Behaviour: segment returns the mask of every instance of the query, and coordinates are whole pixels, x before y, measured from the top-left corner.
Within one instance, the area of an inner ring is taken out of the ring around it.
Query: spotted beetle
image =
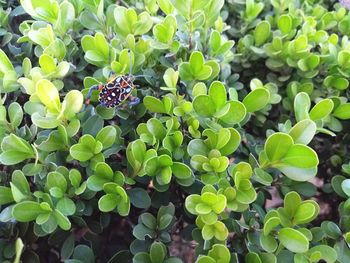
[[[136,87],[133,82],[137,77],[144,77],[145,75],[132,76],[132,64],[130,50],[128,50],[130,62],[130,69],[129,74],[124,75],[120,76],[114,76],[108,80],[106,84],[100,84],[92,86],[89,90],[85,103],[86,105],[90,103],[90,99],[93,91],[98,89],[99,93],[99,99],[100,104],[108,108],[116,107],[123,103],[124,101],[129,100],[128,106],[137,105],[140,101],[140,99],[131,95],[132,92]]]

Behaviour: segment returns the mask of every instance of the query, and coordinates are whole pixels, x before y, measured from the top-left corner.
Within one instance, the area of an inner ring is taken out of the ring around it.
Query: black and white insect
[[[128,105],[130,106],[138,104],[140,101],[140,99],[131,95],[133,90],[137,87],[133,83],[136,77],[144,77],[144,75],[132,76],[132,62],[131,57],[130,50],[128,50],[130,62],[130,69],[129,74],[124,75],[120,76],[114,76],[108,80],[106,84],[100,84],[92,86],[89,91],[86,99],[85,104],[89,104],[91,95],[94,90],[99,90],[99,100],[100,104],[108,108],[117,107],[127,100],[129,101]]]

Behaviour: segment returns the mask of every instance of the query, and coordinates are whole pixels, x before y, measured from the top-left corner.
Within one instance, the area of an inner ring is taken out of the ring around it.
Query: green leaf
[[[133,263],[152,263],[151,258],[150,260],[150,255],[145,252],[140,252],[136,254],[133,258]]]
[[[95,257],[92,249],[86,245],[79,245],[75,247],[72,258],[79,260],[85,263],[94,263],[95,261]]]
[[[349,197],[350,195],[350,179],[344,179],[346,180],[342,181],[341,186],[342,189],[345,194]]]
[[[127,151],[126,152],[128,161],[134,170],[137,172],[141,169],[141,166],[145,157],[146,153],[146,146],[144,142],[139,139],[128,144],[130,145],[127,146]]]
[[[288,193],[287,193],[284,199],[284,206],[286,211],[290,217],[294,217],[295,214],[297,210],[301,203],[301,199],[299,194],[297,192],[293,191]]]
[[[1,60],[0,72],[5,73],[7,71],[14,71],[14,68],[11,62],[4,51],[2,50],[0,50],[0,62]]]
[[[14,199],[10,188],[4,186],[0,186],[0,205],[8,204],[9,203],[14,202]]]
[[[139,20],[135,25],[134,34],[137,35],[141,35],[147,33],[152,27],[153,22],[151,17],[148,12],[143,12],[138,16]]]
[[[81,173],[80,174],[79,170],[75,169],[71,169],[69,172],[69,178],[70,182],[74,188],[78,188],[81,182],[82,178]]]
[[[293,139],[295,143],[305,144],[306,145],[310,143],[314,136],[316,132],[316,125],[312,120],[306,119],[295,124],[289,132],[289,134]]]
[[[310,106],[311,104],[310,99],[308,94],[304,92],[300,92],[295,96],[294,103],[294,109],[296,118],[298,122],[305,119],[309,119],[309,112]]]
[[[82,109],[83,103],[83,96],[81,92],[77,90],[70,90],[66,95],[64,100],[62,104],[65,105],[64,116],[68,119],[72,119],[75,115],[77,113]]]
[[[47,211],[43,210],[41,207],[39,203],[31,201],[24,201],[22,202],[17,204],[13,207],[12,214],[14,218],[20,222],[27,222],[35,220],[40,214],[47,213]]]
[[[23,112],[22,108],[17,102],[12,102],[8,108],[8,113],[10,121],[10,122],[13,126],[17,128],[21,123],[23,118]]]
[[[254,31],[254,37],[256,46],[260,46],[265,43],[268,38],[269,38],[271,29],[270,23],[267,21],[263,21],[259,22]]]
[[[225,115],[220,117],[220,120],[227,124],[232,125],[240,123],[245,117],[247,111],[243,103],[242,103],[238,101],[231,101],[227,103],[230,105],[229,109]]]
[[[175,176],[176,178],[181,179],[186,179],[190,177],[191,177],[192,173],[191,169],[186,165],[182,163],[176,162],[174,162],[171,168],[172,168],[172,172]]]
[[[133,235],[139,240],[145,240],[145,237],[154,237],[156,236],[156,232],[152,229],[147,228],[146,226],[142,224],[137,224],[133,229]]]
[[[282,33],[283,34],[288,34],[292,29],[292,21],[293,23],[291,16],[288,14],[284,14],[278,17],[277,25],[279,29]]]
[[[10,134],[2,139],[1,148],[3,152],[0,155],[0,162],[5,165],[11,165],[19,163],[26,159],[28,159],[35,158],[35,154],[32,147],[28,142],[23,139],[18,137],[14,134]]]
[[[195,209],[197,214],[201,215],[205,215],[210,213],[211,211],[211,207],[205,204],[200,203],[199,205],[198,203]]]
[[[320,62],[320,56],[313,54],[312,54],[307,57],[298,61],[298,67],[303,71],[308,71],[313,70],[317,68]]]
[[[24,246],[23,242],[21,238],[17,238],[16,240],[15,247],[16,252],[16,256],[13,262],[14,263],[20,263],[21,254],[22,254],[24,247]]]
[[[164,47],[160,49],[168,48],[173,39],[173,37],[175,33],[177,25],[177,21],[173,15],[168,15],[161,24],[158,24],[153,27],[153,33],[156,38],[159,42],[163,43]]]
[[[163,262],[166,263],[182,263],[182,260],[178,258],[172,257],[168,258]]]
[[[49,40],[49,45],[45,48],[44,53],[50,54],[51,55],[60,60],[63,60],[66,55],[67,51],[65,44],[61,39],[57,38],[54,40]],[[52,32],[47,32],[51,30],[53,29],[50,29],[50,30],[46,30],[46,32],[43,33],[49,34]],[[69,63],[65,63],[66,65]],[[29,34],[27,35],[30,35],[30,31]]]
[[[293,145],[293,141],[292,137],[286,134],[279,132],[268,137],[266,141],[264,149],[270,161],[272,162],[280,160],[287,154],[289,150]]]
[[[22,171],[18,170],[15,170],[12,174],[10,185],[11,185],[12,194],[14,199],[17,203],[23,200],[28,199],[28,195],[29,197],[31,195],[29,183],[28,182]]]
[[[350,119],[350,103],[344,103],[346,104],[342,104],[335,109],[333,113],[333,117],[334,115],[335,117],[343,120]]]
[[[71,228],[71,224],[68,218],[62,214],[59,210],[54,210],[53,213],[53,215],[59,227],[66,231],[70,229]]]
[[[255,177],[253,177],[254,179],[255,180],[264,185],[269,186],[273,181],[273,177],[268,173],[263,170],[264,169],[259,168],[255,168],[254,171]]]
[[[75,145],[73,145],[70,149],[70,153],[74,159],[76,159],[83,162],[86,161],[87,161],[93,157],[94,156],[93,152],[91,152],[89,148],[84,146],[85,145],[77,144]]]
[[[259,255],[262,261],[262,262],[277,263],[277,259],[275,255],[271,253],[260,253]]]
[[[230,252],[226,246],[219,244],[214,244],[211,250],[209,250],[208,256],[209,256],[217,261],[215,262],[230,262],[231,256]]]
[[[265,236],[269,235],[271,231],[277,227],[281,222],[280,218],[278,217],[271,217],[267,219],[265,218],[266,223],[265,221],[263,231],[263,233]]]
[[[81,42],[82,47],[85,53],[84,57],[87,62],[94,65],[99,66],[104,66],[109,64],[109,46],[107,41],[102,33],[98,32],[99,33],[96,33],[94,37],[89,35],[86,35],[82,37]]]
[[[169,68],[165,71],[165,72],[163,77],[164,81],[169,88],[174,88],[175,90],[178,81],[179,73],[180,72],[173,70],[175,69]]]
[[[164,244],[160,242],[155,242],[151,245],[150,252],[150,256],[152,263],[163,263],[167,253],[166,248]]]
[[[347,196],[342,189],[341,185],[344,180],[346,179],[345,177],[340,175],[337,175],[332,177],[331,182],[332,187],[336,194],[342,197],[347,198]]]
[[[49,191],[50,195],[54,197],[60,199],[58,198],[62,198],[64,196],[64,192],[58,187],[53,187],[49,189]]]
[[[48,129],[52,129],[57,127],[61,122],[61,120],[56,118],[59,116],[46,116],[44,117],[39,114],[41,113],[35,112],[31,117],[33,123],[37,126],[41,128]]]
[[[193,87],[192,94],[194,97],[201,95],[206,95],[207,93],[207,89],[206,85],[202,82],[199,82]]]
[[[4,153],[0,154],[0,162],[5,165],[13,165],[21,162],[26,159],[34,158],[34,156],[26,154],[26,153],[19,152],[13,151],[9,150],[11,151],[2,152]]]
[[[264,108],[268,103],[270,99],[270,94],[268,90],[264,88],[258,88],[253,90],[243,99],[243,103],[246,108],[248,112],[253,112],[258,111]]]
[[[192,52],[190,57],[189,62],[184,62],[179,65],[179,74],[182,80],[188,81],[191,80],[195,79],[200,80],[204,80],[212,77],[212,73],[214,72],[214,65],[215,64],[211,65],[212,63],[208,61],[209,62],[205,63],[203,54],[202,53],[198,51],[193,51],[195,52]]]
[[[161,140],[165,137],[166,133],[166,131],[162,124],[158,119],[152,118],[147,121],[147,127],[149,131],[152,135],[156,137],[156,139]]]
[[[314,150],[307,146],[299,144],[298,144],[291,146],[288,150],[288,151],[286,155],[285,154],[282,160],[284,164],[290,165],[295,167],[304,168],[309,168],[316,167],[319,163],[317,154]]]
[[[202,140],[198,139],[193,139],[195,140],[191,140],[187,148],[188,153],[190,156],[199,155],[207,156],[209,150],[207,146]]]
[[[168,0],[157,0],[157,4],[158,4],[160,9],[167,15],[171,14],[173,12],[174,8],[174,7],[170,1]]]
[[[209,96],[215,106],[215,109],[218,110],[222,108],[226,103],[227,98],[227,94],[226,89],[222,82],[217,81],[213,81],[209,88]]]
[[[160,230],[164,230],[165,229],[170,225],[173,220],[174,216],[170,214],[166,214],[162,216],[159,219],[159,221],[158,225]]]
[[[215,238],[221,241],[225,240],[226,239],[228,235],[228,231],[225,225],[225,224],[220,221],[218,221],[211,225],[205,225],[202,230],[202,235],[204,240],[209,240],[213,238],[215,235]]]
[[[72,4],[69,2],[62,2],[59,7],[60,8],[60,12],[59,12],[56,24],[56,26],[60,32],[64,33],[72,27],[75,19],[75,12],[73,4]]]
[[[211,49],[213,53],[217,53],[215,52],[220,48],[221,44],[221,36],[219,32],[215,30],[214,30],[211,35],[210,38],[209,42],[210,46]]]
[[[208,256],[206,256],[200,255],[197,260],[196,263],[216,263],[216,261],[210,257]]]
[[[157,98],[150,96],[146,96],[143,101],[144,106],[150,111],[152,112],[159,113],[165,113],[167,112],[165,108],[163,103]]]
[[[47,54],[42,54],[39,59],[39,64],[43,71],[47,74],[53,73],[56,69],[56,61],[55,63],[54,58]]]
[[[258,254],[254,252],[250,252],[246,254],[245,258],[245,262],[250,263],[262,263],[262,262]]]
[[[148,194],[144,189],[140,188],[135,188],[128,190],[127,193],[130,199],[131,204],[138,208],[147,209],[149,208],[151,204],[151,200]]]
[[[63,243],[61,248],[60,255],[62,259],[66,259],[70,258],[73,253],[74,249],[75,241],[74,234],[70,234],[65,240]]]
[[[207,117],[211,117],[215,114],[216,110],[214,102],[213,102],[209,96],[205,95],[199,95],[194,98],[193,103],[194,110],[201,116]]]
[[[141,213],[140,219],[145,226],[151,229],[155,229],[154,230],[157,228],[157,223],[156,219],[152,214],[148,213],[143,213],[142,215]]]
[[[202,53],[197,51],[193,52],[192,52],[189,60],[191,71],[194,74],[192,75],[197,75],[202,70],[204,62],[204,58]]]
[[[310,222],[317,214],[317,210],[314,203],[302,203],[298,208],[294,216],[293,220],[295,224],[304,224]]]
[[[202,230],[202,236],[204,240],[211,240],[214,236],[214,228],[210,226],[212,225],[205,225]]]
[[[117,134],[116,129],[112,126],[105,126],[104,128],[100,130],[96,136],[96,140],[100,141],[102,144],[104,149],[108,148],[112,146],[116,139]]]
[[[317,103],[311,110],[309,114],[310,114],[310,119],[314,120],[315,121],[320,120],[325,118],[332,112],[333,108],[334,105],[332,100],[330,99],[324,99]]]
[[[95,30],[101,27],[100,21],[99,20],[97,16],[91,12],[87,10],[84,10],[84,11],[80,13],[79,20],[80,23],[85,27],[91,30]]]
[[[99,199],[98,204],[99,210],[101,210],[103,212],[109,212],[113,210],[117,207],[118,203],[118,199],[114,195],[110,194],[106,194]]]
[[[58,90],[56,88],[53,83],[45,79],[42,79],[37,82],[36,87],[36,93],[41,102],[47,107],[50,112],[59,114],[61,106]]]
[[[316,175],[317,173],[317,167],[305,168],[300,168],[293,166],[291,166],[284,164],[278,166],[278,169],[288,177],[293,180],[298,181],[306,181],[310,179]]]
[[[88,178],[87,183],[88,188],[93,191],[99,191],[103,189],[103,185],[106,183],[114,181],[113,180],[113,171],[109,165],[103,162],[98,162],[95,166],[94,168],[95,172]]]
[[[74,159],[84,162],[85,161],[87,161],[92,158],[95,154],[99,153],[102,149],[102,143],[101,145],[101,149],[97,148],[96,149],[97,144],[94,138],[90,135],[84,135],[79,139],[79,143],[74,145],[70,148],[70,153]]]
[[[321,227],[322,231],[327,235],[325,236],[331,237],[333,239],[337,239],[341,237],[342,233],[341,229],[339,227],[336,223],[329,221],[324,221],[323,223],[322,221]]]
[[[321,254],[321,258],[327,262],[327,263],[331,263],[336,261],[337,259],[337,253],[335,249],[329,246],[325,245],[317,245],[319,246],[315,246],[309,249],[308,254],[312,254],[316,252],[322,253]]]
[[[0,50],[0,89],[1,93],[11,92],[16,90],[20,87],[19,86],[17,82],[17,74],[11,62],[5,53],[1,48]]]
[[[167,185],[169,184],[172,178],[172,174],[171,167],[167,166],[165,167],[159,167],[158,169],[158,173],[156,175],[156,182],[160,185],[162,186]],[[146,166],[146,171],[148,174],[148,170],[147,167],[149,166]]]
[[[66,179],[61,173],[57,172],[50,172],[47,176],[47,185],[49,188],[53,187],[57,187],[61,189],[63,193],[65,193],[67,189],[67,183]]]
[[[349,67],[349,63],[350,53],[348,50],[343,50],[339,52],[338,55],[337,60],[338,58],[338,65],[343,68],[347,68]]]
[[[276,240],[273,236],[269,235],[262,235],[264,234],[260,235],[260,240],[259,238],[260,244],[265,251],[272,253],[277,249],[278,244]]]
[[[93,115],[86,120],[82,126],[82,130],[84,135],[89,134],[93,136],[96,136],[98,132],[102,129],[104,125],[104,121],[101,117],[97,115]]]
[[[75,213],[76,209],[76,207],[74,203],[71,199],[67,197],[64,197],[58,201],[56,207],[63,215],[68,216],[73,215]]]
[[[331,87],[339,90],[343,90],[347,89],[349,85],[349,81],[345,78],[340,77],[332,75],[325,77],[324,83],[327,87]]]
[[[299,231],[291,228],[283,228],[279,231],[278,236],[278,238],[283,246],[287,248],[289,250],[295,253],[304,253],[308,251],[309,247],[309,242],[305,236]]]
[[[138,15],[134,9],[130,8],[126,9],[125,7],[118,6],[114,11],[114,17],[116,22],[117,28],[116,26],[117,33],[124,37],[125,37],[129,34],[140,35],[147,33],[152,27],[153,22],[150,16],[147,12],[143,12]]]
[[[25,11],[29,14],[34,18],[41,20],[48,21],[52,23],[54,23],[57,19],[59,8],[58,3],[54,2],[55,3],[45,2],[41,2],[29,1],[23,0],[25,1],[21,1],[21,3]]]

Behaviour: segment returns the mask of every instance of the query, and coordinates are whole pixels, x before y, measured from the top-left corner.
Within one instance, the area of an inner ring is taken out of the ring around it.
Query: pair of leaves
[[[214,117],[219,119],[225,123],[231,125],[236,124],[242,121],[245,116],[247,111],[245,107],[241,102],[237,101],[227,101],[227,94],[225,86],[221,82],[215,81],[210,85],[208,95],[207,95],[205,90],[199,91],[199,86],[197,86],[196,91],[196,95],[193,101],[193,107],[197,114],[201,116],[210,118]],[[181,71],[180,74],[181,77]]]
[[[97,133],[96,138],[89,134],[85,134],[80,138],[78,143],[74,145],[70,148],[70,153],[74,159],[84,162],[90,160],[95,156],[101,153],[101,151],[108,148],[112,146],[115,141],[117,137],[117,133],[116,129],[112,126],[106,126]]]
[[[268,166],[279,169],[283,173],[288,177],[296,181],[306,181],[316,175],[317,171],[317,166],[319,162],[318,157],[314,150],[307,146],[302,144],[295,144],[293,138],[289,135],[284,133],[278,132],[268,137],[265,143],[264,151],[260,153],[259,159],[261,160],[264,166]]]
[[[204,59],[202,52],[196,51],[192,53],[190,57],[189,62],[182,62],[179,66],[179,71],[180,77],[181,79],[186,81],[197,80],[204,80],[211,79],[218,75],[218,74],[220,70],[218,63],[214,61],[209,61],[205,62]]]
[[[36,149],[32,146],[25,140],[19,137],[14,134],[12,134],[7,136],[2,140],[1,147],[2,152],[0,155],[0,162],[5,165],[13,165],[21,162],[27,159],[31,159],[36,158]]]

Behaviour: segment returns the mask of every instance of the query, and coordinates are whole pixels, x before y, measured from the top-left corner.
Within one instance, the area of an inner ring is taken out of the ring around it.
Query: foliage
[[[348,89],[350,73],[350,12],[335,1],[248,0],[244,1],[202,0],[134,0],[126,1],[96,0],[0,1],[0,262],[102,262],[167,263],[190,262],[181,252],[182,248],[195,245],[192,262],[203,263],[350,262],[350,171],[349,144],[350,94]],[[114,110],[98,104],[98,91],[93,91],[90,105],[83,105],[91,86],[109,81],[111,75],[136,75],[133,95],[141,99],[141,104],[130,106],[127,102]]]

